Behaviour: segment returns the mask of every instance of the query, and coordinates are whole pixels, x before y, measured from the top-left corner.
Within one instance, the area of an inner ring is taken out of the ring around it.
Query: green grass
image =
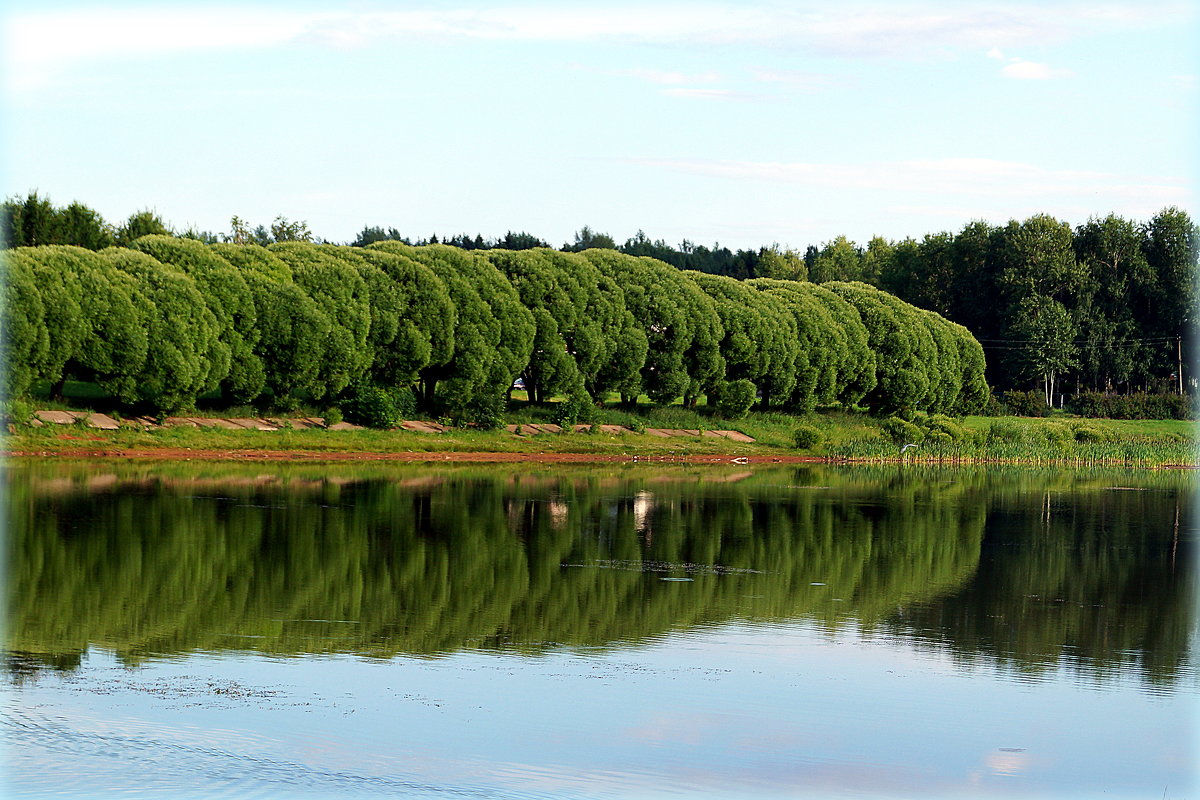
[[[936,441],[929,438],[903,456],[906,461],[935,462],[1056,464],[1089,465],[1120,464],[1135,466],[1198,465],[1196,428],[1193,422],[1176,420],[1113,420],[1087,419],[1060,415],[1050,418],[968,417],[959,421],[963,432],[959,439]],[[827,446],[829,454],[859,460],[894,460],[900,457],[898,444],[878,436],[862,436]]]
[[[901,456],[898,445],[884,435],[879,420],[859,411],[828,409],[802,416],[774,412],[752,412],[740,420],[720,419],[703,406],[691,409],[676,405],[657,407],[644,402],[632,410],[613,403],[596,410],[594,423],[626,426],[636,432],[617,434],[587,432],[515,436],[503,430],[454,429],[438,435],[401,431],[364,431],[284,430],[268,432],[175,427],[149,431],[128,427],[110,433],[76,426],[15,427],[6,438],[5,448],[16,452],[65,452],[84,449],[129,450],[162,448],[208,450],[389,453],[424,452],[577,453],[622,456],[728,455],[733,456],[813,456],[850,461],[935,463],[942,462],[1160,466],[1171,464],[1198,464],[1196,424],[1178,420],[1111,420],[1083,419],[1060,414],[1048,418],[972,417],[957,420],[958,439],[928,440]],[[739,430],[757,440],[752,444],[711,437],[693,436],[666,439],[639,433],[647,428]],[[507,424],[552,423],[554,404],[532,405],[515,394],[505,420]],[[800,423],[817,429],[823,442],[805,451],[795,448],[793,433]],[[203,416],[260,417],[263,412],[247,406],[197,413]],[[67,404],[34,400],[34,408],[95,408],[69,392]],[[295,411],[293,416],[322,416],[317,407]]]

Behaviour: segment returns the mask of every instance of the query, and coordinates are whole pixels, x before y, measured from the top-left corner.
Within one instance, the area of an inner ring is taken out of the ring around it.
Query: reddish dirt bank
[[[529,462],[562,463],[648,463],[725,464],[810,463],[827,463],[830,459],[808,456],[657,455],[653,456],[602,454],[491,452],[377,452],[218,450],[175,448],[154,448],[150,449],[85,449],[58,451],[3,451],[0,455],[7,457],[119,458],[173,460],[244,461],[345,461],[460,462],[512,463]]]

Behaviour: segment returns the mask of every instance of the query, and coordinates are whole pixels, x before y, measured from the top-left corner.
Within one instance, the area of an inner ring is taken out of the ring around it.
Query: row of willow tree
[[[812,283],[767,279],[745,281],[677,269],[653,259],[597,249],[571,254],[551,249],[468,251],[443,245],[411,246],[387,240],[363,248],[283,241],[269,245],[213,243],[156,234],[98,251],[63,245],[15,248],[4,252],[4,372],[7,396],[21,396],[40,380],[60,391],[67,379],[94,381],[128,406],[167,412],[192,407],[200,396],[216,392],[223,403],[285,409],[313,403],[335,405],[384,392],[404,392],[422,413],[496,425],[518,377],[535,403],[557,395],[560,421],[586,421],[596,403],[617,392],[628,403],[645,393],[655,402],[695,405],[703,395],[725,416],[738,416],[758,400],[760,407],[807,411],[819,404],[865,405],[879,413],[913,410],[962,414],[979,408],[988,398],[983,350],[966,329],[862,283]]]
[[[1186,211],[1170,206],[1145,223],[1110,214],[1075,227],[1045,214],[999,226],[976,220],[955,233],[945,231],[897,241],[874,237],[864,247],[841,236],[802,252],[773,246],[733,251],[718,244],[707,247],[684,240],[677,247],[639,232],[622,243],[585,225],[560,250],[610,249],[629,255],[651,257],[680,269],[744,279],[771,278],[797,281],[866,283],[967,327],[988,350],[988,382],[998,390],[1041,386],[1047,399],[1062,392],[1160,390],[1191,386],[1190,358],[1184,358],[1184,340],[1197,334],[1197,282],[1200,278],[1200,231]],[[143,235],[176,233],[152,211],[139,211],[117,226],[108,224],[95,211],[77,202],[61,208],[35,193],[0,203],[0,234],[9,247],[67,243],[95,250],[128,244]],[[521,250],[549,247],[549,243],[531,234],[510,232],[495,239],[476,234],[410,239],[395,228],[365,227],[351,244],[358,247],[389,240],[418,245],[442,243],[470,251],[498,249]],[[229,234],[189,230],[178,235],[206,242],[259,243],[316,239],[304,223],[277,217],[270,226],[253,226],[234,216]]]

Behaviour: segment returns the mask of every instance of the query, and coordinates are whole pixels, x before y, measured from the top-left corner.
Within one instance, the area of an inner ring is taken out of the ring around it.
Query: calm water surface
[[[488,797],[511,798],[802,797],[1198,797],[1195,474],[1008,470],[483,467],[11,463],[4,468],[8,528],[4,796],[130,798]]]

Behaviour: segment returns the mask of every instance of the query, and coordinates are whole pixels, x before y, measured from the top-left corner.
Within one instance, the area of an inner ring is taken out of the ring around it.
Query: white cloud
[[[1074,73],[1070,70],[1059,68],[1055,68],[1045,64],[1018,59],[1010,59],[1011,63],[1002,68],[1000,72],[1004,77],[1022,80],[1048,80],[1058,78],[1072,77]]]
[[[64,11],[13,15],[6,21],[4,43],[6,70],[10,88],[17,90],[33,89],[78,65],[100,60],[158,56],[201,50],[263,47],[282,44],[303,35],[314,26],[315,16],[256,9],[206,9],[164,9]]]
[[[61,70],[101,59],[152,56],[204,49],[270,47],[294,41],[338,48],[362,47],[381,40],[412,38],[545,41],[606,41],[701,45],[746,44],[813,50],[850,56],[919,57],[961,49],[993,48],[1061,40],[1099,30],[1117,30],[1133,25],[1179,23],[1195,16],[1190,4],[1171,2],[1093,4],[1077,2],[1040,6],[1007,3],[963,4],[920,0],[890,4],[868,3],[790,8],[772,4],[738,6],[728,2],[684,3],[677,0],[641,6],[526,4],[467,9],[319,12],[261,7],[196,5],[182,8],[114,6],[105,10],[17,13],[9,15],[5,47],[8,70],[17,86],[32,86]]]

